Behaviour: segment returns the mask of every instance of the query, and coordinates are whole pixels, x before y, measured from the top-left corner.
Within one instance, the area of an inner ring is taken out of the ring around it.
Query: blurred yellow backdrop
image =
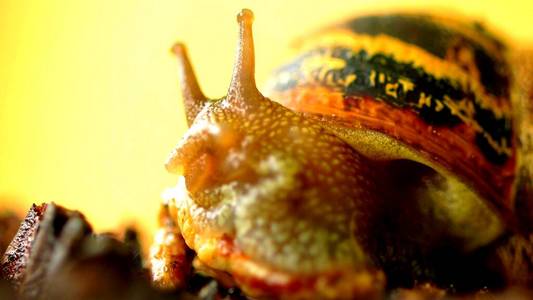
[[[210,96],[223,96],[229,82],[237,33],[235,14],[244,6],[254,10],[256,17],[255,27],[258,82],[263,82],[285,53],[288,42],[308,31],[357,13],[400,7],[425,9],[430,1],[274,1],[176,1],[128,0],[58,1],[0,0],[0,211],[5,207],[17,207],[22,213],[34,202],[52,201],[83,211],[98,230],[108,230],[122,224],[135,223],[146,229],[154,229],[160,192],[166,187],[174,184],[176,177],[167,173],[163,166],[166,156],[186,129],[175,74],[175,62],[167,50],[178,39],[187,43],[204,91]],[[531,20],[533,5],[528,1],[485,1],[446,0],[431,2],[431,10],[457,11],[465,15],[488,21],[516,43],[531,43],[533,39]]]

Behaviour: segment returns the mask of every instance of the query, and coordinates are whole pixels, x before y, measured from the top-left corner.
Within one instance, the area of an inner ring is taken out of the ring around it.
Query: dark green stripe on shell
[[[367,16],[354,19],[341,26],[360,34],[367,34],[372,36],[383,34],[396,38],[406,43],[415,45],[440,58],[444,59],[449,51],[455,49],[466,48],[473,52],[475,65],[480,75],[480,81],[487,92],[498,97],[509,98],[510,81],[510,71],[502,58],[493,56],[479,43],[462,33],[449,27],[444,26],[432,20],[429,16],[395,14],[382,16]],[[500,51],[504,48],[503,44],[494,38],[477,23],[472,23],[468,28],[474,31]]]
[[[488,160],[495,164],[504,164],[510,156],[504,152],[499,151],[488,141],[489,137],[502,148],[511,146],[512,133],[511,120],[505,116],[499,117],[492,111],[481,106],[474,92],[464,88],[456,81],[448,78],[437,78],[420,67],[416,67],[411,63],[398,62],[392,56],[381,53],[370,55],[364,49],[356,52],[351,49],[340,47],[314,49],[302,55],[291,63],[279,69],[274,76],[275,80],[273,90],[280,92],[286,91],[298,86],[314,86],[318,85],[331,88],[344,93],[344,104],[347,110],[350,104],[350,96],[368,96],[378,101],[383,101],[393,106],[401,108],[409,108],[418,114],[426,123],[436,126],[452,127],[464,123],[466,119],[477,124],[482,130],[476,133],[476,143],[478,147]],[[325,66],[309,71],[304,71],[304,63],[318,57],[329,57],[344,60],[345,67],[337,69],[332,68],[324,70]],[[462,107],[470,107],[470,112],[466,109],[453,112],[445,103],[444,98],[455,103],[465,100],[470,104]],[[387,83],[397,86],[394,96],[387,90]],[[426,105],[420,105],[421,96],[432,98]],[[409,88],[404,86],[405,79],[413,85]],[[347,79],[354,74],[356,78],[351,81]]]

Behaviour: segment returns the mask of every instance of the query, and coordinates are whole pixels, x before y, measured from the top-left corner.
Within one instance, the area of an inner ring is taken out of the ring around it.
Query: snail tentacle
[[[240,106],[250,104],[256,101],[264,98],[258,90],[255,81],[255,60],[253,36],[252,30],[253,14],[251,10],[247,9],[243,9],[237,16],[237,20],[240,26],[236,57],[232,76],[232,80],[228,92],[227,99],[232,102]]]
[[[201,90],[188,56],[186,47],[181,43],[176,43],[171,50],[174,53],[178,59],[180,78],[180,83],[188,127],[190,127],[199,111],[200,111],[208,99]]]

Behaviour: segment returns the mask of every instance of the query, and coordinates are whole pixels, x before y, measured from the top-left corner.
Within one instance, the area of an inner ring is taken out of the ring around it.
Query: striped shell
[[[456,175],[471,185],[511,220],[514,208],[513,198],[516,163],[516,144],[511,115],[512,73],[506,58],[506,47],[477,23],[468,23],[442,17],[408,14],[363,16],[324,30],[302,41],[298,57],[276,71],[269,85],[267,96],[296,111],[311,113],[333,121],[341,128],[362,128],[383,133],[415,150],[418,160]]]

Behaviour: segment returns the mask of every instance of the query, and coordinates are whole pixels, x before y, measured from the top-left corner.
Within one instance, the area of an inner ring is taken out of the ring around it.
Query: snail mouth
[[[220,280],[228,285],[237,285],[249,296],[263,298],[276,298],[283,294],[286,299],[311,299],[315,298],[326,299],[347,299],[351,298],[364,299],[376,299],[384,287],[385,283],[384,273],[378,269],[365,267],[356,268],[343,266],[338,266],[327,271],[310,274],[304,274],[292,273],[273,268],[246,255],[235,246],[232,241],[222,240],[219,245],[218,257],[224,257],[228,264],[228,273],[210,267],[203,262],[197,259],[194,264],[196,269]],[[233,250],[228,253],[228,249]]]
[[[236,203],[240,195],[247,189],[254,186],[260,179],[252,164],[251,166],[248,162],[239,159],[244,156],[238,151],[228,151],[222,154],[210,151],[203,152],[205,153],[200,153],[184,165],[183,177],[186,189],[195,205],[207,210],[216,209],[220,206],[229,203]]]
[[[201,119],[193,125],[186,136],[171,154],[166,164],[167,170],[172,173],[176,173],[183,176],[188,193],[192,195],[194,199],[217,198],[221,188],[233,182],[239,182],[243,183],[252,182],[257,179],[253,168],[245,158],[247,157],[244,147],[245,141],[244,136],[240,131],[225,124],[211,123]],[[212,200],[207,203],[198,202],[199,206],[208,207],[214,204]]]

